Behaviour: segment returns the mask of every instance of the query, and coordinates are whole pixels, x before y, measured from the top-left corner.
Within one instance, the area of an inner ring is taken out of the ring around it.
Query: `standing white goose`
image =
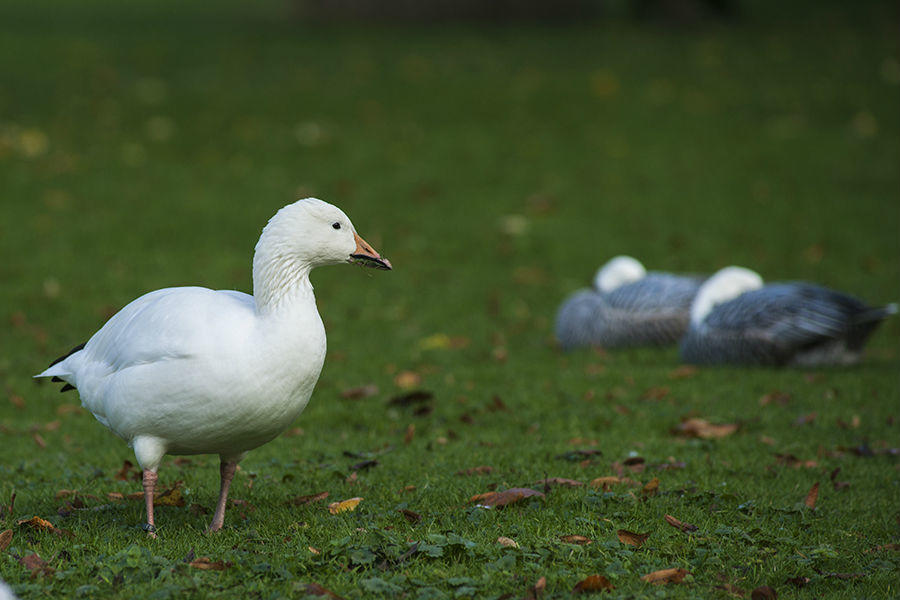
[[[339,208],[312,197],[283,207],[266,225],[255,248],[253,263],[253,295],[227,290],[186,287],[160,289],[137,298],[111,318],[91,339],[35,377],[49,377],[66,382],[64,389],[77,388],[84,406],[101,422],[130,445],[142,470],[147,516],[146,530],[154,537],[153,497],[159,465],[164,454],[219,454],[221,482],[219,498],[209,531],[218,531],[223,525],[228,490],[238,462],[251,450],[277,437],[305,408],[319,376],[326,352],[326,335],[308,276],[312,268],[323,265],[354,262],[381,269],[391,269],[391,265],[358,235],[349,219]]]

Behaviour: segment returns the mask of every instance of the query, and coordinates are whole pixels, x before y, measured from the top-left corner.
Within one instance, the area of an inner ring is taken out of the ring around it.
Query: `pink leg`
[[[212,532],[219,531],[223,525],[228,493],[230,485],[236,470],[237,461],[223,461],[220,464],[220,475],[221,479],[220,492],[215,512],[211,523],[207,531]]]
[[[157,538],[154,520],[154,493],[158,477],[156,472],[144,469],[142,482],[144,493],[147,517],[147,523],[143,525],[144,530],[148,532],[149,537],[153,538]]]

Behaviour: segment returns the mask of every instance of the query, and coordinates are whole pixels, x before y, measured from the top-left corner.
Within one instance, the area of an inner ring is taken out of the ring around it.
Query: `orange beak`
[[[350,255],[349,261],[369,267],[384,270],[391,270],[392,266],[390,262],[376,251],[362,238],[354,231],[354,238],[356,242],[356,248],[353,254]]]

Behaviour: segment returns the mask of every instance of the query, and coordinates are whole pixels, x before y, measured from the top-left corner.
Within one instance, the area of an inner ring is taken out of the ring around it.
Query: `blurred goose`
[[[318,266],[351,262],[380,269],[391,269],[391,265],[358,235],[349,219],[339,208],[312,197],[285,206],[267,223],[256,245],[253,261],[253,296],[236,291],[186,287],[160,289],[137,298],[112,317],[95,335],[35,377],[49,377],[66,382],[63,390],[77,388],[84,406],[101,422],[130,445],[142,470],[147,516],[146,530],[155,538],[153,500],[158,467],[164,454],[220,454],[221,489],[209,532],[222,528],[228,490],[238,462],[251,450],[277,437],[304,410],[319,376],[326,352],[326,336],[309,279],[310,270]]]
[[[700,364],[788,365],[805,366],[854,364],[860,360],[866,341],[883,319],[897,311],[897,305],[874,308],[849,295],[805,282],[774,283],[766,285],[757,273],[740,267],[727,267],[714,274],[700,289],[692,306],[690,328],[680,344],[681,355],[684,362]]]
[[[562,347],[566,350],[581,346],[618,347],[673,344],[682,336],[688,325],[691,303],[702,282],[703,277],[678,275],[660,272],[647,272],[639,261],[629,256],[617,256],[601,267],[594,278],[594,288],[577,291],[564,302],[558,312],[556,322],[556,335]]]

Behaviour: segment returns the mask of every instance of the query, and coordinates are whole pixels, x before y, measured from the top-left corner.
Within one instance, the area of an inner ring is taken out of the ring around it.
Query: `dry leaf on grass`
[[[202,570],[216,570],[220,571],[228,569],[232,566],[232,562],[213,561],[208,557],[204,556],[190,562],[189,565],[190,567]]]
[[[809,509],[814,509],[817,501],[819,490],[819,482],[816,482],[811,488],[808,493],[805,499],[804,503]]]
[[[186,503],[179,488],[182,482],[179,481],[174,484],[172,488],[164,491],[159,494],[154,496],[154,504],[160,506],[168,506],[183,507]]]
[[[497,538],[497,543],[505,547],[519,548],[519,544],[514,540],[508,537],[501,536]]]
[[[525,600],[537,600],[542,594],[546,587],[547,582],[546,577],[542,576],[535,583],[528,591]]]
[[[547,478],[534,482],[534,485],[558,485],[568,487],[578,487],[584,485],[581,481],[571,479],[556,477],[550,477],[552,478]]]
[[[125,460],[121,469],[115,475],[113,479],[125,481],[133,479],[140,480],[141,476],[140,472],[136,470],[133,464],[129,461]]]
[[[417,386],[421,384],[421,377],[417,372],[407,370],[406,371],[402,371],[395,376],[394,381],[396,386],[402,389],[409,389]]]
[[[697,367],[690,365],[682,365],[672,370],[668,375],[670,379],[684,379],[692,377],[696,375],[700,371]]]
[[[404,437],[404,444],[409,444],[413,441],[415,433],[415,425],[411,423],[407,426]]]
[[[629,485],[636,486],[641,484],[627,477],[606,476],[593,479],[589,485],[596,488],[601,488],[605,491],[608,491],[613,485]]]
[[[422,516],[416,512],[406,509],[400,509],[399,511],[410,524],[416,524],[422,520]]]
[[[692,574],[688,570],[681,568],[670,568],[652,572],[641,577],[643,581],[657,585],[673,583],[681,583],[687,574]]]
[[[14,533],[10,528],[0,533],[0,551],[6,550],[10,546]]]
[[[299,506],[323,500],[329,496],[329,492],[325,491],[314,494],[297,496],[289,500],[289,503]]]
[[[31,575],[33,578],[40,574],[41,575],[52,575],[55,570],[51,567],[50,567],[48,562],[44,560],[38,555],[35,553],[19,558],[19,563],[23,565],[31,571]]]
[[[659,487],[659,478],[652,478],[648,483],[644,485],[641,491],[642,496],[649,497],[657,494]]]
[[[332,503],[328,505],[328,510],[333,516],[343,512],[354,511],[363,498],[359,497],[355,497],[346,500]]]
[[[567,543],[578,545],[587,545],[593,543],[593,540],[581,535],[574,534],[572,535],[565,535],[560,537],[560,540]]]
[[[47,531],[59,536],[65,536],[70,538],[74,538],[74,534],[68,530],[55,527],[51,522],[37,516],[34,516],[29,519],[24,519],[17,521],[17,525],[39,531]]]
[[[900,544],[896,543],[889,543],[887,544],[881,545],[865,550],[865,553],[879,552],[884,551],[900,551]],[[0,540],[2,540],[3,534],[0,534]],[[0,549],[2,549],[2,543],[0,543]]]
[[[786,405],[791,400],[791,394],[779,390],[775,390],[764,395],[759,399],[760,406],[766,406],[775,403],[782,406]]]
[[[480,507],[491,508],[500,507],[517,502],[525,498],[533,497],[542,498],[546,496],[539,491],[528,488],[511,488],[501,492],[489,492],[475,495],[470,498],[470,502],[476,502]]]
[[[605,576],[596,574],[589,576],[583,580],[577,583],[573,589],[573,593],[597,592],[602,591],[610,591],[614,589],[614,587]]]
[[[332,600],[343,600],[343,598],[326,588],[317,583],[311,583],[300,586],[301,588],[306,595],[323,596],[331,599]]]
[[[617,530],[617,538],[623,543],[638,548],[642,546],[642,545],[650,535],[650,532],[641,534],[622,529]]]
[[[483,465],[479,466],[457,471],[455,475],[465,476],[489,474],[493,472],[494,468],[490,466]]]
[[[769,586],[760,586],[751,591],[751,600],[777,600],[777,594],[775,590]]]
[[[785,583],[792,584],[798,588],[802,588],[808,584],[812,580],[808,577],[804,576],[797,576],[795,577],[789,578],[785,580]]]
[[[668,514],[667,513],[664,517],[667,523],[672,526],[684,532],[693,532],[698,530],[699,528],[695,525],[689,523],[683,522],[676,518]]]
[[[373,384],[367,384],[360,386],[346,389],[341,392],[341,397],[344,399],[360,399],[372,396],[378,394],[379,390],[378,386]]]
[[[681,422],[677,427],[672,430],[674,434],[689,438],[694,437],[704,439],[717,439],[726,437],[736,432],[738,428],[738,424],[713,424],[704,419],[698,418],[690,418]]]

